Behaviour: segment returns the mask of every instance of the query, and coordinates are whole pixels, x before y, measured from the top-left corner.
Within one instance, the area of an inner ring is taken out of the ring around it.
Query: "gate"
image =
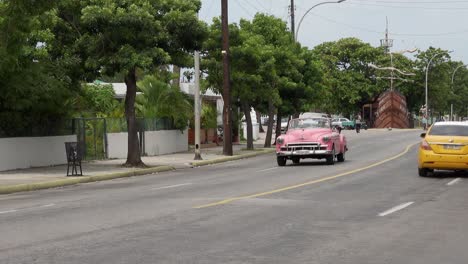
[[[73,124],[73,128],[74,132],[77,136],[82,156],[86,160],[98,160],[107,158],[108,149],[107,134],[106,132],[107,128],[107,123],[105,118],[75,118]]]

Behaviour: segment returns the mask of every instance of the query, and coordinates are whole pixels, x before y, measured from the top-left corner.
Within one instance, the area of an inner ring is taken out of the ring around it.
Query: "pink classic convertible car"
[[[301,159],[309,158],[316,159],[326,159],[327,164],[332,165],[337,161],[342,162],[345,160],[345,154],[348,149],[346,138],[336,130],[332,129],[330,119],[324,118],[300,118],[298,119],[292,119],[289,123],[287,133],[277,138],[277,142],[276,149],[278,166],[285,166],[288,159],[292,160],[294,164],[298,164]]]

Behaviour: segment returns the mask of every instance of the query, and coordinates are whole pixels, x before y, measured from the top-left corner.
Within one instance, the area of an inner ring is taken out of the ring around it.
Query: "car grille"
[[[296,143],[288,144],[287,146],[281,147],[281,151],[288,151],[307,150],[313,150],[311,151],[318,150],[326,150],[327,148],[327,146],[326,145],[322,146],[318,143],[314,142],[310,142],[306,143]]]

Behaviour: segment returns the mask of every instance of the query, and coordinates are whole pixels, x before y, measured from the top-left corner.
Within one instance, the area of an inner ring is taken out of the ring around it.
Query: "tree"
[[[188,96],[180,91],[179,87],[169,82],[173,79],[173,75],[169,72],[164,70],[159,70],[153,75],[147,75],[138,84],[138,86],[143,93],[137,97],[137,108],[143,117],[149,117],[168,118],[172,120],[176,128],[182,130],[186,129],[188,122],[193,117],[193,106]]]
[[[60,59],[50,59],[51,46],[47,44],[52,42],[55,37],[49,29],[56,24],[56,17],[53,9],[55,1],[39,1],[26,0],[22,1],[0,1],[0,66],[0,136],[35,136],[53,135],[60,129],[65,118],[69,116],[72,110],[70,98],[74,96],[77,87],[72,84],[63,68],[64,61]]]
[[[371,79],[376,75],[375,70],[369,64],[377,64],[380,57],[384,54],[382,48],[374,48],[369,44],[355,38],[345,38],[334,42],[328,42],[321,44],[314,48],[314,53],[320,59],[325,75],[324,84],[327,88],[325,95],[322,99],[323,104],[319,107],[327,112],[334,113],[340,112],[344,114],[349,114],[359,109],[362,104],[371,100],[373,96],[380,93],[384,88]]]
[[[450,93],[451,97],[450,96],[450,101],[453,105],[454,114],[464,117],[468,117],[468,71],[466,67],[460,67],[457,71],[454,76],[454,81],[452,89]],[[451,67],[452,73],[459,66],[464,65],[464,62],[453,62]]]
[[[263,14],[257,14],[251,22],[245,21],[241,22],[241,29],[250,35],[249,39],[253,39],[257,35],[259,46],[256,58],[262,58],[259,64],[254,71],[261,79],[254,92],[258,96],[253,98],[252,106],[256,108],[267,110],[269,117],[269,121],[265,143],[265,147],[269,147],[271,142],[273,123],[273,116],[276,111],[277,117],[277,124],[281,123],[281,114],[291,115],[299,111],[304,102],[309,100],[310,91],[313,89],[304,82],[304,75],[306,72],[306,62],[302,57],[304,54],[299,44],[294,42],[290,35],[289,31],[285,22],[275,17]],[[277,126],[277,137],[280,132],[280,127]]]
[[[150,72],[159,66],[173,62],[183,54],[199,48],[205,36],[206,30],[205,24],[198,20],[197,13],[201,6],[200,0],[175,0],[171,1],[157,0],[141,0],[135,1],[117,0],[113,1],[99,0],[71,1],[60,2],[59,15],[62,21],[56,31],[64,33],[61,39],[64,47],[70,48],[73,52],[61,52],[73,58],[78,58],[85,71],[77,74],[88,78],[102,75],[113,76],[122,72],[127,88],[125,103],[125,112],[128,129],[128,150],[126,166],[140,166],[144,165],[141,160],[138,140],[135,107],[135,101],[137,89],[137,71]]]
[[[220,18],[214,18],[212,23],[209,28],[208,33],[208,38],[204,43],[201,52],[201,67],[204,77],[202,81],[203,89],[211,88],[215,93],[220,94],[224,97],[223,88],[223,79],[222,48],[222,43],[221,22]],[[240,45],[239,28],[237,24],[229,24],[229,33],[230,49],[239,45]],[[235,71],[232,62],[234,57],[230,51],[231,73]],[[233,120],[232,115],[232,111],[230,111],[231,116],[231,120]],[[231,99],[233,95],[231,92]],[[233,125],[231,128],[235,129]]]
[[[449,63],[450,57],[447,51],[431,47],[424,51],[420,51],[416,56],[415,67],[417,70],[416,83],[414,91],[416,91],[409,96],[415,101],[420,102],[419,107],[425,103],[425,80],[426,68],[429,61],[434,55],[439,54],[433,59],[428,72],[428,102],[431,115],[443,112],[449,108],[449,102],[451,91],[451,78],[452,70]]]

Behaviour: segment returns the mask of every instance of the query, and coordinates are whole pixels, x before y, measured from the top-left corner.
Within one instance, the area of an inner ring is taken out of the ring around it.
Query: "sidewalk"
[[[233,145],[234,156],[224,156],[222,152],[222,146],[201,149],[202,161],[195,161],[193,148],[187,152],[148,157],[142,157],[142,160],[149,168],[126,168],[122,166],[126,159],[103,160],[95,161],[87,161],[82,163],[83,172],[83,176],[71,177],[66,177],[67,165],[61,165],[55,166],[24,169],[0,172],[0,194],[4,194],[17,192],[51,188],[82,183],[106,180],[124,177],[128,177],[149,174],[178,169],[182,169],[247,158],[274,152],[274,148],[266,149],[262,148],[263,144],[262,138],[255,142],[255,150],[251,151],[245,150],[245,143],[240,145]]]

